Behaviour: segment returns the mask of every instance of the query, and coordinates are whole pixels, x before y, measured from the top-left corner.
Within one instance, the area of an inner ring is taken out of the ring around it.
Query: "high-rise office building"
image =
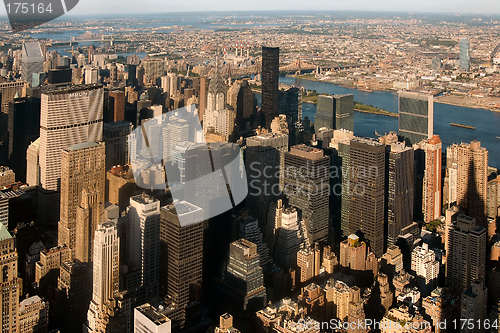
[[[2,297],[2,304],[0,320],[2,331],[7,332],[17,332],[18,327],[19,305],[19,298],[22,292],[22,280],[18,276],[18,267],[17,263],[18,259],[18,255],[14,239],[3,225],[0,224],[0,247],[2,248],[2,252],[0,256],[0,261],[2,264],[2,279],[0,283],[0,290]]]
[[[428,223],[436,219],[441,216],[442,206],[442,176],[442,143],[438,135],[434,135],[431,139],[422,141],[419,146],[423,151],[425,162],[425,166],[422,191],[422,210],[424,222]]]
[[[463,71],[469,72],[470,70],[470,49],[469,40],[466,38],[462,38],[460,42],[460,52],[459,61],[460,61],[459,65],[459,69]]]
[[[439,271],[439,263],[436,259],[435,252],[429,249],[428,244],[424,243],[422,246],[418,246],[412,251],[411,262],[411,268],[413,272],[415,272],[417,283],[422,297],[429,296],[433,290],[437,287]]]
[[[164,75],[165,71],[165,59],[152,58],[150,59],[146,59],[141,62],[144,69],[144,84],[156,84],[156,80]]]
[[[288,150],[288,135],[279,133],[266,133],[246,138],[246,145],[247,147],[245,151],[246,169],[249,186],[249,194],[246,198],[246,205],[248,209],[254,212],[259,212],[255,215],[258,218],[260,227],[264,228],[268,217],[269,207],[269,203],[273,201],[280,192],[283,176],[280,170],[283,170],[284,162],[284,155]]]
[[[281,225],[279,229],[274,256],[275,262],[282,267],[293,268],[297,262],[297,254],[300,249],[300,245],[303,241],[303,237],[301,232],[296,208],[291,207],[284,210],[281,215]]]
[[[254,97],[252,90],[248,83],[248,80],[243,80],[236,99],[236,115],[237,123],[240,129],[240,131],[244,131],[247,127],[247,123],[251,123],[255,112]]]
[[[83,262],[91,261],[92,241],[96,229],[104,212],[105,178],[105,148],[103,143],[89,142],[75,145],[62,151],[61,162],[61,201],[60,220],[58,226],[58,243],[69,247],[72,251],[73,256]]]
[[[8,165],[17,172],[18,180],[26,182],[26,151],[31,142],[35,141],[40,136],[40,98],[29,97],[16,99],[10,103],[8,119],[8,135],[9,139],[8,152]]]
[[[40,172],[39,155],[39,151],[40,139],[39,138],[32,142],[29,146],[26,152],[26,183],[30,186],[39,186],[40,182]]]
[[[204,116],[205,111],[207,104],[207,90],[208,84],[207,79],[206,77],[202,77],[200,78],[199,99],[199,109],[198,113],[200,121],[202,121]]]
[[[473,280],[485,278],[487,232],[485,228],[477,225],[475,219],[471,217],[463,215],[459,215],[455,223],[449,231],[449,250],[447,256],[447,283],[450,287],[451,292],[459,295],[469,288]]]
[[[147,194],[143,193],[130,198],[130,205],[127,210],[127,227],[126,231],[127,237],[126,251],[128,263],[131,270],[137,270],[137,283],[129,288],[135,299],[135,303],[141,304],[151,297],[156,297],[159,293],[160,259],[160,202]]]
[[[349,232],[352,234],[361,231],[368,242],[373,253],[379,258],[384,254],[384,220],[385,200],[384,196],[385,188],[385,145],[374,140],[361,138],[353,138],[350,143],[350,166],[349,191],[350,195],[349,206]]]
[[[287,116],[293,124],[297,123],[300,119],[299,118],[299,101],[300,89],[296,87],[293,87],[286,90],[279,90],[279,115],[283,114]]]
[[[330,159],[319,149],[302,145],[294,145],[289,152],[285,152],[284,157],[284,194],[288,199],[290,205],[300,210],[300,218],[305,221],[307,235],[305,235],[309,240],[310,244],[321,241],[326,241],[328,237],[329,217],[329,197],[330,193],[329,178]]]
[[[399,112],[398,133],[403,139],[408,146],[415,144],[423,140],[430,139],[433,135],[433,97],[434,96],[420,93],[408,92],[399,92]]]
[[[28,87],[28,83],[24,81],[15,81],[11,82],[0,82],[0,87],[0,138],[7,138],[3,135],[7,135],[8,120],[9,108],[9,104],[16,98],[21,98],[26,96],[26,88]]]
[[[387,246],[395,245],[402,230],[408,226],[413,222],[414,184],[414,176],[413,172],[414,162],[414,152],[412,147],[405,147],[405,144],[401,142],[390,144],[390,150],[387,154],[387,170],[388,176],[386,180],[387,194]]]
[[[61,158],[63,150],[76,144],[99,141],[102,139],[103,95],[103,87],[96,85],[84,86],[60,87],[54,87],[46,89],[41,96],[40,146],[39,150],[40,172],[39,214],[42,221],[46,223],[53,223],[59,220],[59,192],[61,188]]]
[[[176,304],[176,309],[168,316],[181,328],[194,326],[199,323],[201,316],[201,295],[203,252],[203,222],[197,222],[186,225],[180,225],[179,217],[193,221],[200,221],[203,215],[202,209],[186,201],[179,201],[161,208],[160,243],[160,288],[163,295]]]
[[[259,263],[259,257],[256,245],[244,239],[230,243],[229,260],[226,267],[217,283],[217,300],[220,313],[229,312],[233,313],[235,326],[239,328],[242,332],[254,332],[255,320],[255,312],[263,307],[267,304],[267,298],[266,289],[264,285],[263,273]]]
[[[110,304],[110,300],[117,296],[119,289],[119,245],[120,241],[117,234],[117,228],[116,223],[110,221],[100,224],[95,231],[93,257],[93,290],[92,297],[87,314],[87,321],[86,326],[89,332],[103,332],[109,321],[107,308]]]
[[[483,323],[481,327],[478,325],[462,325],[460,331],[462,333],[476,333],[488,331],[484,325],[485,321],[487,318],[487,301],[488,291],[483,280],[478,279],[471,282],[471,286],[461,295],[461,322],[466,322],[468,323],[473,322],[474,324]]]
[[[278,87],[279,83],[279,47],[269,47],[263,46],[262,49],[262,110],[265,116],[265,128],[269,128],[272,121],[279,113],[279,91]]]
[[[31,84],[33,73],[40,73],[44,72],[43,66],[44,58],[41,47],[39,42],[24,42],[22,46],[22,54],[21,75],[21,79]]]
[[[480,141],[473,141],[469,144],[464,143],[457,145],[451,145],[448,150],[455,150],[457,159],[456,194],[456,202],[468,215],[475,218],[477,224],[486,228],[486,212],[488,169],[488,150],[480,145]]]
[[[347,94],[343,95],[318,95],[317,112],[314,121],[315,129],[317,130],[323,127],[331,129],[342,129],[350,131],[353,131],[354,123],[354,98],[352,94]]]
[[[102,139],[105,144],[106,150],[106,170],[110,170],[112,166],[125,165],[129,163],[128,144],[128,136],[132,131],[133,126],[131,122],[124,120],[117,121],[103,124],[103,132]]]
[[[269,249],[266,243],[264,243],[263,235],[258,225],[258,220],[252,216],[245,210],[242,214],[241,218],[239,222],[239,236],[238,238],[247,240],[257,245],[257,250],[259,255],[260,265],[263,267],[270,262]]]
[[[108,102],[107,117],[103,120],[106,122],[112,122],[121,121],[125,119],[125,91],[116,90],[109,92]]]

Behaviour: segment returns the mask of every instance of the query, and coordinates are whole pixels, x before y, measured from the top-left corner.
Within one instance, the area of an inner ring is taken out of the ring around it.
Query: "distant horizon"
[[[377,1],[363,0],[352,0],[347,4],[333,4],[328,0],[318,0],[314,2],[305,4],[297,0],[256,0],[251,3],[243,3],[238,7],[234,9],[234,2],[227,0],[215,0],[209,3],[199,0],[190,0],[181,4],[175,3],[159,5],[157,0],[142,0],[140,9],[148,9],[144,11],[133,10],[134,4],[123,2],[119,0],[111,0],[104,2],[97,0],[80,0],[76,7],[58,20],[67,17],[97,18],[102,17],[122,17],[130,15],[156,15],[190,13],[257,13],[275,12],[280,13],[309,13],[314,12],[327,14],[331,12],[375,13],[423,14],[452,15],[480,15],[495,16],[500,15],[500,2],[493,0],[480,0],[476,1],[464,0],[441,0],[437,2],[430,0],[422,0],[418,3],[404,3],[394,0],[381,0]],[[0,6],[0,20],[7,20],[5,6]],[[157,11],[151,11],[155,7],[162,7]],[[240,7],[245,6],[252,5],[252,8]],[[169,10],[162,10],[165,6]],[[284,6],[292,9],[283,9]],[[117,7],[121,10],[117,13]]]

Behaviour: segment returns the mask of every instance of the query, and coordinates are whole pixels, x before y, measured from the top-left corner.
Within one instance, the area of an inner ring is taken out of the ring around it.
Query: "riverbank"
[[[434,102],[437,103],[456,106],[468,108],[481,109],[496,112],[500,112],[500,98],[488,97],[479,97],[461,96],[450,94],[443,96],[434,96]],[[358,89],[351,86],[348,86],[326,80],[322,80],[315,77],[311,77],[309,73],[308,75],[297,76],[298,79],[316,82],[328,83],[334,85],[348,89],[355,90],[363,92],[365,90]],[[397,95],[397,91],[391,90],[381,90],[373,89],[373,92],[389,92]]]
[[[380,108],[375,107],[371,105],[367,105],[354,101],[354,111],[366,113],[382,115],[392,117],[399,117],[398,113],[391,112]],[[310,97],[306,100],[303,99],[303,102],[306,103],[313,104],[317,104],[317,97],[320,95],[316,95],[314,96],[307,96]]]

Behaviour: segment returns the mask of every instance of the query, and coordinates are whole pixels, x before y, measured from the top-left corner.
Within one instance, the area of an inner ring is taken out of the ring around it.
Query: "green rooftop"
[[[12,238],[11,234],[9,232],[6,227],[2,224],[0,224],[0,241],[4,241],[4,240]]]

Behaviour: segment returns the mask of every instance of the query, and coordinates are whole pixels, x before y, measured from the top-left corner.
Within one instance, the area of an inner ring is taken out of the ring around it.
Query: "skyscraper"
[[[456,150],[457,162],[457,171],[456,202],[468,215],[476,219],[476,223],[481,226],[486,227],[486,215],[488,164],[488,150],[480,145],[480,141],[473,141],[469,144],[463,143],[459,145],[452,145],[447,149]]]
[[[125,91],[116,90],[109,92],[107,116],[105,120],[106,122],[110,122],[123,121],[125,118]]]
[[[137,270],[138,277],[137,283],[129,287],[129,290],[137,301],[133,303],[143,304],[146,300],[159,294],[160,256],[160,202],[147,194],[143,193],[130,198],[130,205],[127,210],[127,246],[126,251],[128,263],[131,270]]]
[[[129,164],[128,145],[128,135],[131,133],[133,126],[131,122],[123,120],[108,123],[104,123],[102,139],[104,141],[106,148],[106,170],[110,170],[113,166]]]
[[[117,228],[116,223],[110,221],[101,224],[95,231],[93,257],[93,291],[91,300],[87,315],[87,326],[90,332],[100,332],[106,324],[104,320],[107,315],[107,308],[110,304],[110,300],[118,294],[119,288],[119,245],[120,241],[117,234]]]
[[[284,155],[288,150],[288,135],[279,133],[266,133],[250,137],[246,139],[246,169],[249,187],[249,194],[246,198],[246,205],[250,211],[254,211],[262,229],[265,225],[268,217],[269,205],[280,192],[283,176],[279,171],[283,170],[284,160]]]
[[[342,95],[318,95],[317,111],[314,122],[316,131],[323,127],[331,129],[341,129],[353,131],[354,121],[354,98],[352,94],[346,94]]]
[[[269,47],[263,46],[262,49],[262,110],[265,116],[265,128],[270,128],[270,125],[274,117],[278,116],[279,110],[279,88],[278,90],[279,82],[279,47]]]
[[[304,220],[306,225],[307,235],[305,235],[309,240],[310,244],[321,241],[326,241],[328,237],[329,215],[329,197],[330,193],[329,176],[330,159],[319,149],[302,145],[294,145],[289,152],[285,152],[284,161],[284,194],[288,199],[290,205],[300,210],[300,218]]]
[[[455,223],[449,231],[449,250],[447,256],[447,283],[450,287],[451,292],[459,295],[469,288],[472,281],[485,278],[487,232],[485,228],[477,225],[475,219],[471,217],[463,215],[459,215]]]
[[[438,135],[434,135],[432,138],[423,142],[423,149],[425,161],[425,168],[423,182],[422,210],[424,219],[424,222],[428,223],[436,219],[441,216],[442,206],[442,176],[441,178],[442,170],[442,143]]]
[[[387,246],[395,245],[402,230],[413,222],[414,184],[414,178],[413,169],[414,163],[413,148],[409,147],[405,147],[405,144],[401,142],[390,144],[390,151],[388,151],[387,166],[387,171],[388,175],[386,187],[387,187],[387,236]]]
[[[2,252],[0,256],[0,261],[2,264],[2,279],[0,282],[0,289],[2,297],[2,304],[0,322],[3,332],[17,332],[18,322],[17,324],[18,314],[19,298],[22,291],[22,280],[18,278],[18,268],[17,263],[18,259],[18,255],[14,239],[3,225],[0,223],[0,247],[2,248]]]
[[[247,122],[251,122],[253,120],[254,112],[255,112],[254,97],[253,93],[248,83],[248,80],[243,80],[242,84],[237,96],[236,111],[236,116],[238,125],[240,128],[240,132],[246,129]]]
[[[415,271],[418,286],[422,296],[423,297],[429,296],[433,290],[437,287],[438,281],[439,267],[439,263],[436,259],[434,251],[429,249],[428,244],[424,243],[422,246],[418,246],[412,251],[411,262],[411,268],[414,273]]]
[[[8,165],[17,172],[17,180],[26,182],[26,151],[31,142],[35,141],[40,136],[40,98],[30,97],[16,99],[10,103],[8,119],[8,135],[9,139],[8,154]]]
[[[101,86],[95,85],[79,85],[81,86],[47,88],[41,95],[40,149],[39,150],[40,172],[40,181],[41,189],[39,195],[39,211],[41,220],[46,223],[55,223],[59,217],[59,192],[61,188],[61,162],[62,150],[79,143],[101,141],[102,137],[103,97],[103,90]]]
[[[363,233],[365,238],[369,241],[369,245],[373,253],[379,258],[384,254],[384,209],[385,201],[384,197],[385,187],[385,145],[374,140],[361,138],[353,138],[350,143],[350,165],[349,192],[350,196],[349,205],[349,232],[353,234],[359,231]]]
[[[461,296],[461,321],[477,323],[484,323],[487,316],[487,302],[488,290],[485,285],[484,280],[473,280],[471,285]],[[479,325],[463,325],[460,330],[461,333],[476,333],[487,331],[484,326],[479,328]]]
[[[186,201],[178,201],[161,209],[160,241],[160,285],[162,294],[176,304],[176,308],[169,316],[181,328],[188,327],[198,324],[201,318],[201,295],[203,250],[203,222],[198,222],[187,225],[180,225],[179,216],[194,221],[198,221],[202,218],[203,214],[200,208]]]
[[[255,320],[255,312],[265,306],[267,299],[266,289],[264,285],[263,273],[259,263],[259,258],[256,245],[244,239],[241,239],[230,244],[229,256],[229,260],[221,277],[217,282],[217,296],[215,300],[219,305],[219,312],[223,313],[229,311],[233,314],[235,326],[239,328],[243,332],[254,332]]]
[[[14,81],[12,82],[4,82],[0,83],[0,137],[2,140],[7,133],[8,121],[9,105],[15,98],[26,97],[26,89],[28,86],[27,82],[21,81]]]
[[[459,69],[468,72],[470,71],[470,49],[469,42],[467,38],[462,38],[460,42],[460,53],[459,62],[460,60]]]
[[[40,42],[25,42],[22,46],[22,54],[21,75],[21,79],[31,84],[33,73],[40,73],[44,72],[43,64],[44,62],[44,55],[40,46]]]
[[[275,258],[275,263],[283,267],[291,268],[295,266],[297,262],[297,254],[300,249],[300,245],[303,241],[303,237],[301,232],[296,209],[291,207],[284,210],[281,216],[281,224],[278,235],[274,258]]]
[[[408,92],[400,92],[399,95],[399,123],[398,121],[399,136],[403,138],[407,145],[410,146],[423,140],[430,139],[433,135],[433,97],[434,96],[420,93]]]
[[[105,180],[105,148],[103,143],[89,142],[75,145],[63,150],[61,158],[61,201],[60,220],[58,226],[58,243],[69,247],[72,251],[73,256],[83,262],[91,262],[92,241],[96,229],[104,212]]]
[[[227,142],[229,138],[233,133],[235,116],[234,111],[227,109],[225,104],[226,86],[221,75],[217,71],[209,84],[207,99],[207,106],[204,112],[203,119],[203,129],[204,133],[214,133],[222,136],[224,140],[222,140]]]

